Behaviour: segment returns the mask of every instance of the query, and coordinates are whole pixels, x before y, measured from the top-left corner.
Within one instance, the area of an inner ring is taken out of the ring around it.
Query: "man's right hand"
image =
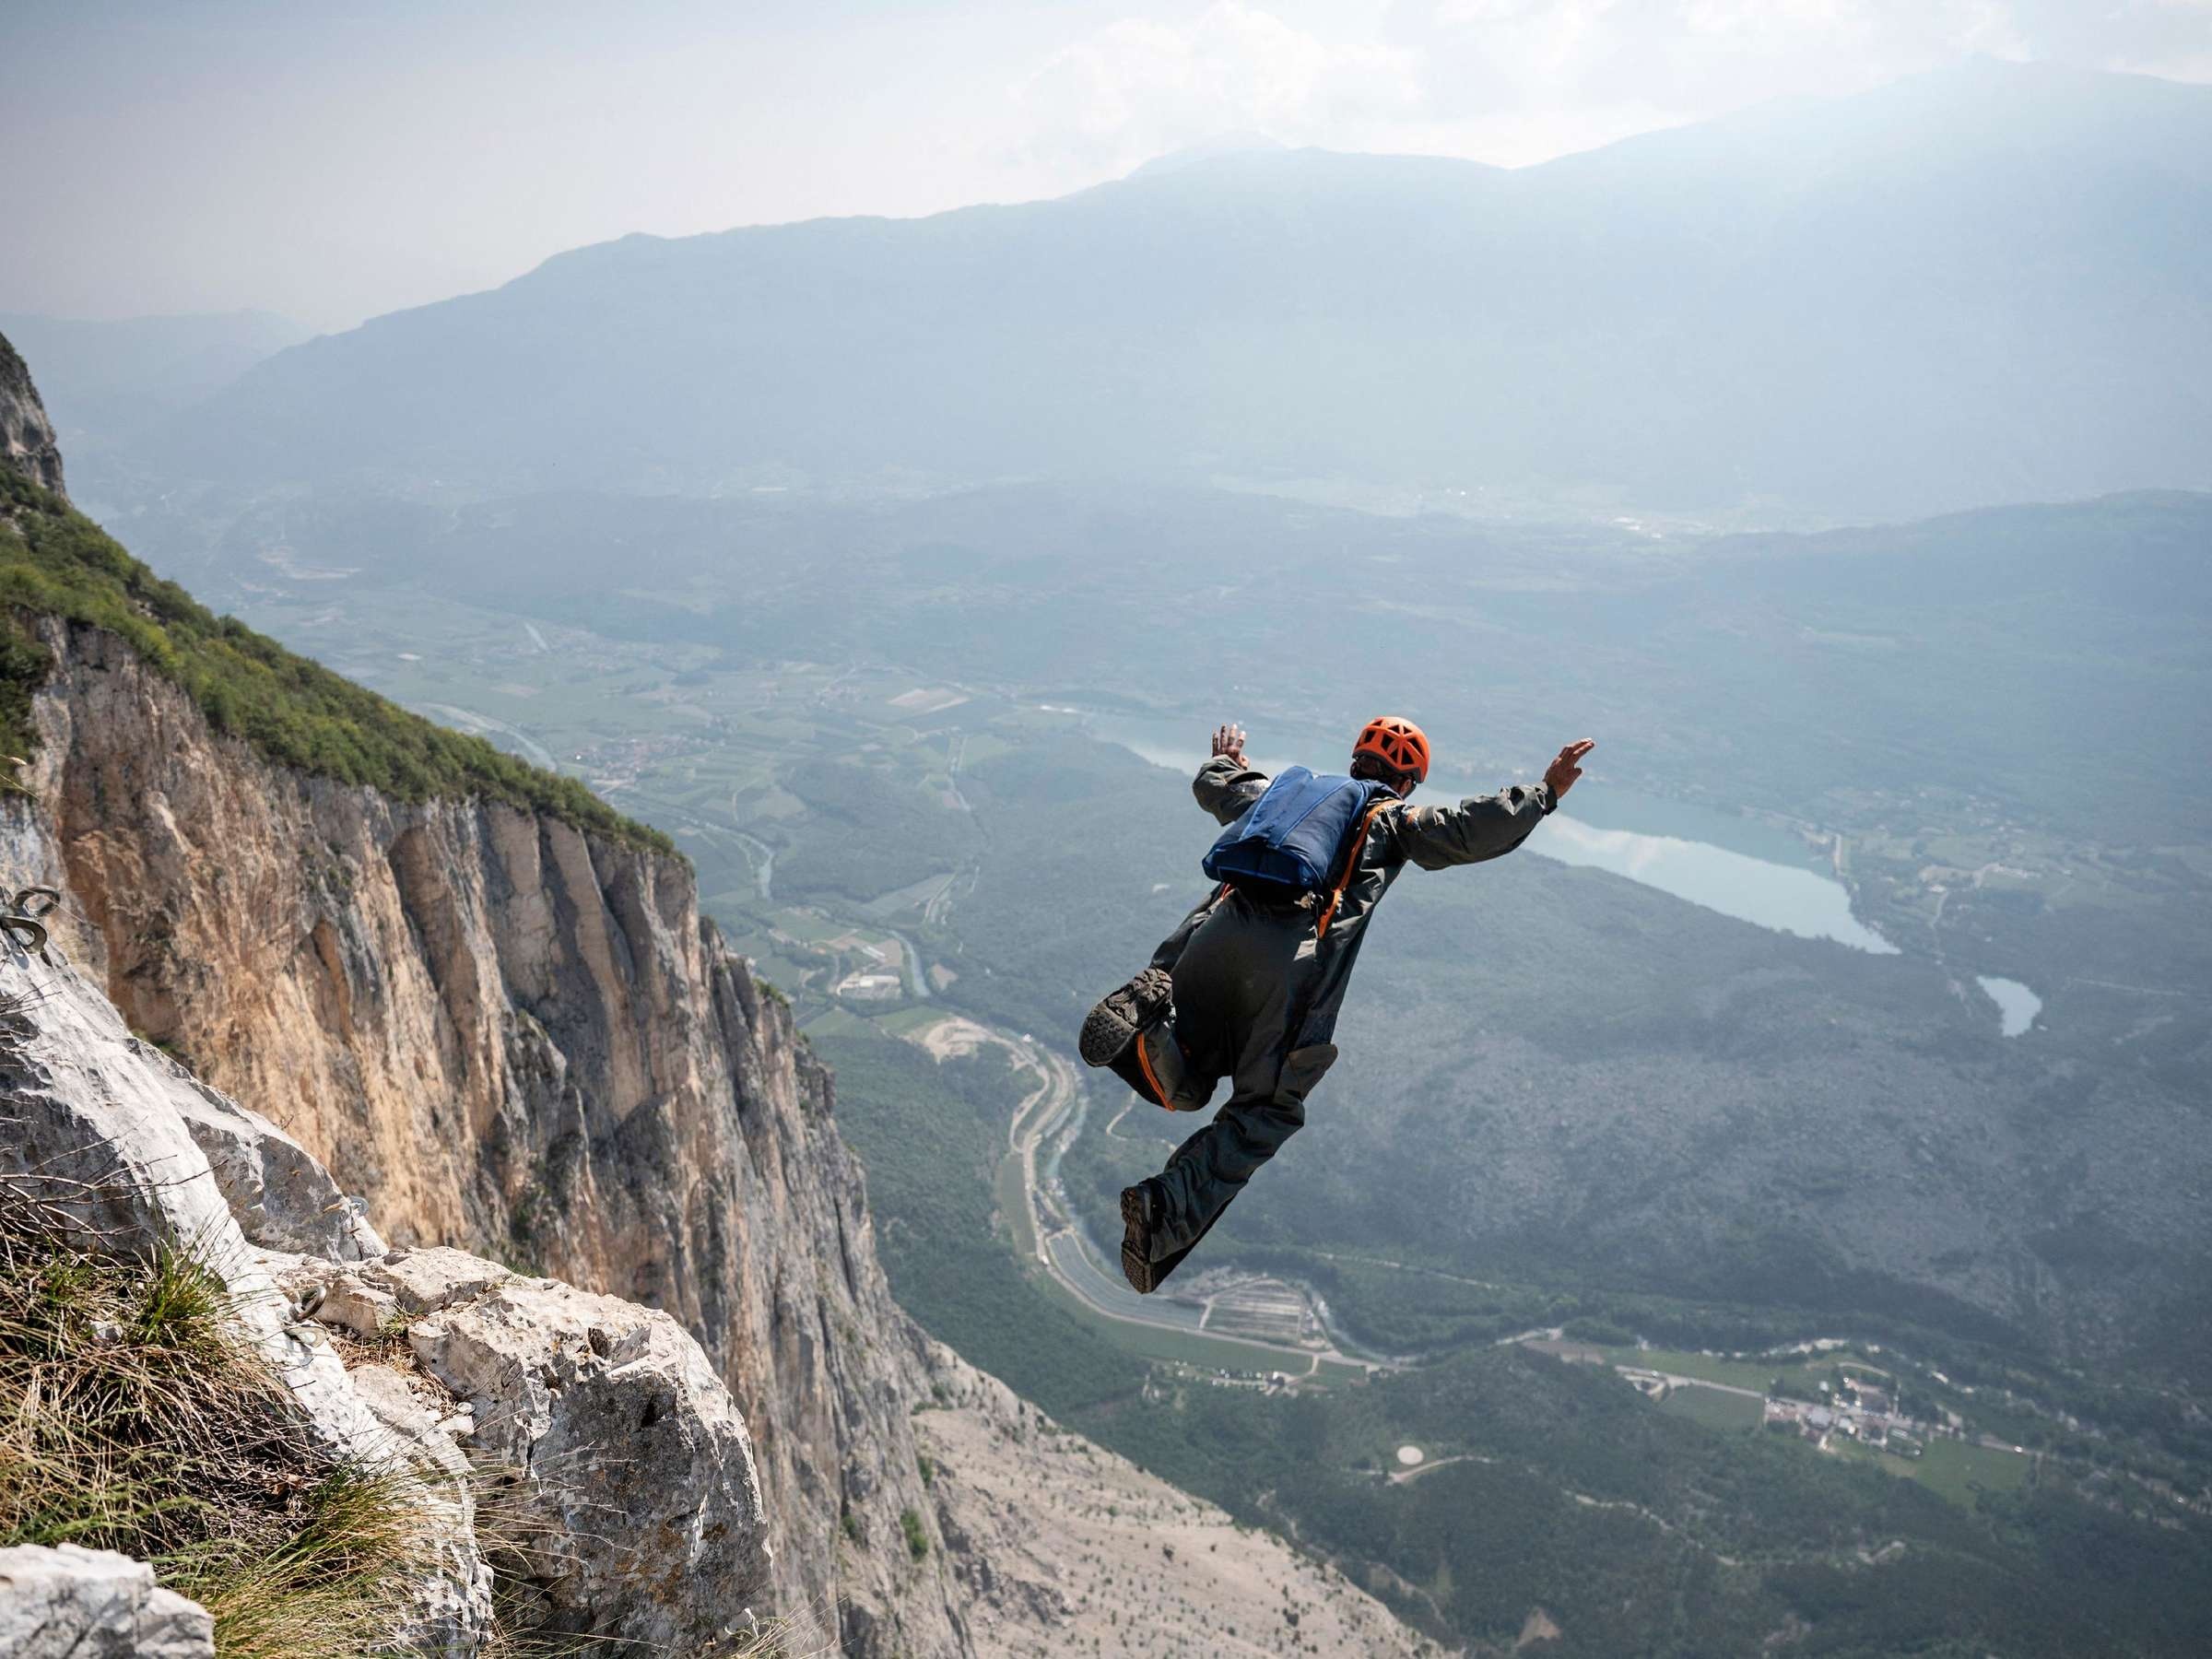
[[[1212,741],[1212,755],[1217,758],[1228,758],[1240,765],[1243,765],[1246,733],[1241,726],[1231,723],[1218,726]]]
[[[1547,769],[1543,780],[1551,792],[1555,803],[1565,795],[1583,773],[1581,762],[1594,747],[1594,740],[1574,741],[1564,747]]]

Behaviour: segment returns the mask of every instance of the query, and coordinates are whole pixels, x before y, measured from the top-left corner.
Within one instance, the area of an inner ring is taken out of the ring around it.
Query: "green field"
[[[1870,1463],[1894,1476],[1916,1481],[1952,1502],[1971,1509],[1982,1493],[2010,1493],[2023,1491],[2030,1483],[2034,1460],[2027,1455],[1949,1439],[1929,1441],[1920,1458],[1902,1458],[1865,1448],[1838,1437],[1839,1451],[1847,1457]]]
[[[948,1018],[945,1010],[923,1005],[899,1009],[877,1018],[873,1023],[883,1032],[903,1038],[911,1038]]]
[[[1035,1229],[1028,1203],[1020,1157],[1010,1151],[999,1161],[994,1174],[993,1192],[997,1213],[1008,1231],[1013,1255],[1025,1267],[1034,1260],[1037,1248]]]
[[[1659,1408],[1722,1431],[1738,1431],[1757,1428],[1764,1418],[1762,1402],[1742,1395],[1693,1385],[1675,1388],[1659,1403]]]
[[[840,1007],[832,1007],[806,1020],[803,1028],[810,1040],[842,1037],[872,1037],[879,1034],[871,1021]]]
[[[818,946],[841,936],[849,931],[849,925],[802,911],[786,909],[776,912],[770,919],[777,929],[790,937],[806,944]]]
[[[1977,1491],[2010,1492],[2023,1489],[2030,1482],[2035,1460],[2026,1455],[1946,1439],[1929,1442],[1921,1459],[1886,1461],[1903,1464],[1904,1470],[1942,1495],[1962,1503],[1971,1504]]]

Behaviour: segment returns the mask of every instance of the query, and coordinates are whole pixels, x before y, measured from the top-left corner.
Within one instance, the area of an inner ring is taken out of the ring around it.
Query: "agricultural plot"
[[[1762,1401],[1744,1395],[1695,1385],[1671,1388],[1658,1403],[1661,1409],[1720,1431],[1735,1432],[1757,1429],[1763,1417]]]
[[[1947,1500],[1971,1510],[1981,1494],[2012,1492],[2024,1488],[2032,1477],[2035,1460],[2030,1455],[1948,1438],[1928,1441],[1921,1456],[1912,1459],[1888,1454],[1846,1441],[1836,1446],[1841,1455],[1870,1463],[1894,1476],[1916,1480]]]
[[[1260,1278],[1234,1286],[1210,1296],[1201,1328],[1210,1333],[1232,1336],[1245,1336],[1286,1344],[1300,1344],[1312,1339],[1313,1330],[1304,1293],[1281,1280]]]

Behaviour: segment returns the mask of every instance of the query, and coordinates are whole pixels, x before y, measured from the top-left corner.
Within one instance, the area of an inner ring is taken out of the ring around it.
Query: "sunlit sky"
[[[1439,153],[1513,166],[1775,98],[1851,92],[1975,52],[2212,82],[2212,0],[1232,0],[1148,6],[1120,0],[712,5],[683,0],[450,4],[241,0],[6,0],[0,7],[0,128],[10,180],[0,259],[0,310],[90,317],[266,308],[322,328],[505,281],[555,252],[638,230],[674,235],[830,214],[920,215],[967,203],[1050,196],[1119,175],[1151,157],[1234,132],[1342,149]]]

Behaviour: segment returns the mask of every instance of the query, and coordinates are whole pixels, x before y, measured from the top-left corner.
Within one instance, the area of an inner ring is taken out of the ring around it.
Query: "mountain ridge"
[[[479,495],[543,486],[586,464],[603,488],[705,493],[806,479],[852,488],[1009,476],[1329,477],[1555,492],[1697,511],[1762,504],[1893,518],[2036,496],[2212,485],[2198,387],[2212,372],[2203,247],[2212,244],[2212,175],[2160,159],[2212,143],[2212,90],[2056,82],[2009,68],[1759,119],[1752,143],[1724,122],[1512,172],[1453,160],[1288,151],[1232,155],[1036,204],[973,206],[919,220],[832,218],[667,241],[629,239],[559,254],[502,288],[389,316],[279,354],[173,422],[147,457],[155,473],[257,484],[359,482]]]

